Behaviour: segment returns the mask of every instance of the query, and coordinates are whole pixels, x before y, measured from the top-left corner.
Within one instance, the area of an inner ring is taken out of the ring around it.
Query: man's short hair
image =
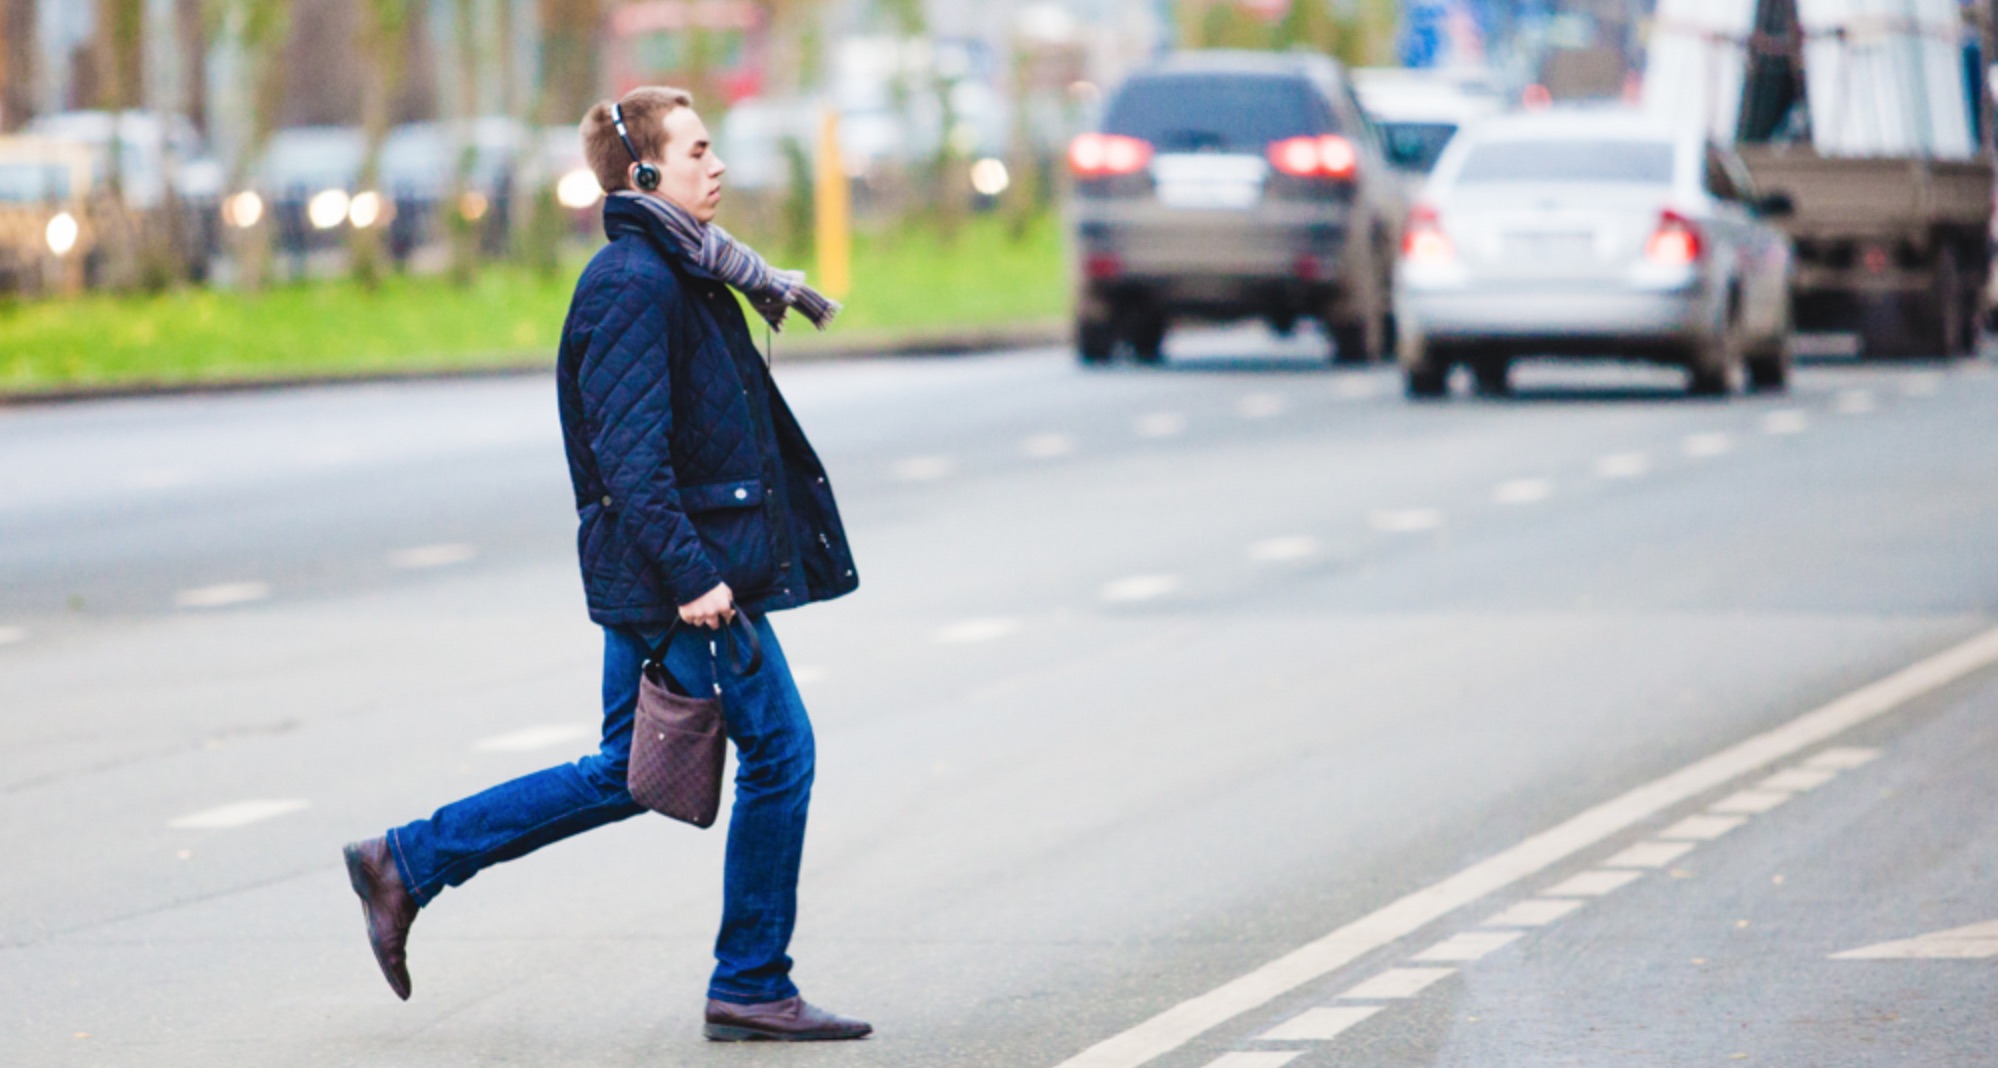
[[[618,100],[633,149],[646,161],[663,164],[668,140],[665,119],[675,108],[692,106],[692,97],[687,91],[671,87],[647,86],[633,89]],[[629,188],[629,168],[635,161],[619,137],[612,116],[612,101],[594,103],[579,126],[585,160],[605,192],[612,192]]]

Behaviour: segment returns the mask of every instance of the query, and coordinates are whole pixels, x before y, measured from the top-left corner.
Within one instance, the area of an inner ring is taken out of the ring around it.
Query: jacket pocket
[[[746,479],[684,486],[678,490],[683,510],[693,523],[712,562],[719,568],[723,579],[738,595],[750,595],[764,588],[774,576],[775,565],[765,487],[761,479]]]

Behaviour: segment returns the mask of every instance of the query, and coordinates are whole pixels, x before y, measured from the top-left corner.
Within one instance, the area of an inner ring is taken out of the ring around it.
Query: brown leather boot
[[[704,1034],[710,1041],[819,1041],[858,1039],[870,1034],[873,1028],[868,1023],[840,1016],[817,1008],[794,996],[785,1000],[748,1005],[734,1004],[711,999],[707,1001]]]
[[[409,929],[420,907],[405,889],[385,837],[347,844],[343,850],[351,885],[362,901],[370,944],[383,974],[398,997],[406,1001],[411,995],[411,982],[406,959],[406,945]]]

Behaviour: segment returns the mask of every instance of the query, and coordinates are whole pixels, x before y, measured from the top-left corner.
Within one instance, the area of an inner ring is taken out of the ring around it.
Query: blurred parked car
[[[81,145],[90,153],[92,185],[100,189],[118,188],[124,209],[140,218],[178,226],[185,271],[196,279],[205,278],[210,260],[219,251],[220,235],[216,210],[225,185],[223,167],[211,154],[197,130],[184,116],[174,115],[167,123],[151,112],[128,110],[114,114],[107,111],[70,111],[41,116],[29,123],[26,132],[34,136]],[[167,207],[169,189],[177,206],[178,216],[170,220],[159,214]],[[112,149],[117,144],[115,167]]]
[[[1111,94],[1100,130],[1076,137],[1068,153],[1075,191],[1071,208],[1078,247],[1077,344],[1083,362],[1104,362],[1121,341],[1142,362],[1157,362],[1168,327],[1173,321],[1260,318],[1285,333],[1302,317],[1324,320],[1339,362],[1373,360],[1384,350],[1390,329],[1390,277],[1401,217],[1401,193],[1339,64],[1319,55],[1221,52],[1179,53],[1133,76]]]
[[[82,260],[91,253],[95,235],[88,209],[92,185],[90,152],[83,145],[40,137],[0,136],[0,292],[32,292],[51,287],[79,286],[83,278]]]
[[[265,209],[269,212],[278,250],[294,256],[342,245],[363,162],[365,143],[360,128],[340,126],[306,126],[281,129],[271,135],[254,176],[254,193],[261,196],[263,208],[232,213],[239,225],[253,225]]]
[[[1553,355],[1643,359],[1686,367],[1694,394],[1724,394],[1742,367],[1755,388],[1781,389],[1788,376],[1790,244],[1766,218],[1788,212],[1785,197],[1759,198],[1738,158],[1693,131],[1676,133],[1623,110],[1541,112],[1491,120],[1455,140],[1438,163],[1422,201],[1410,212],[1397,276],[1401,363],[1411,397],[1442,396],[1452,364],[1468,364],[1484,392],[1505,392],[1511,363],[1522,356]]]
[[[1462,128],[1505,110],[1504,92],[1495,75],[1481,70],[1410,70],[1395,68],[1363,68],[1352,71],[1356,94],[1381,136],[1390,162],[1399,170],[1418,177],[1429,173],[1452,137]]]

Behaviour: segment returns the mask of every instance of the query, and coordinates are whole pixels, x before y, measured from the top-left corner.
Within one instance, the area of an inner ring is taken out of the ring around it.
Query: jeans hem
[[[708,999],[736,1005],[756,1005],[785,1000],[800,996],[800,992],[794,984],[787,982],[777,993],[749,994],[710,987],[707,994]]]

